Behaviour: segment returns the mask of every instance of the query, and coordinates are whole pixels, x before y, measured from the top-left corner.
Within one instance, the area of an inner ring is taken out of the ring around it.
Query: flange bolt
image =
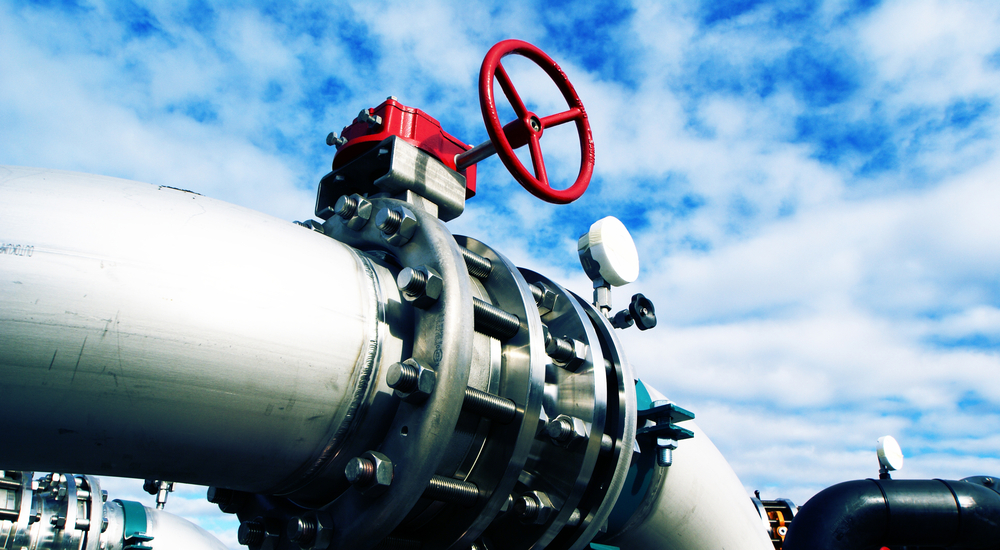
[[[462,255],[468,270],[469,274],[478,279],[483,280],[488,278],[492,270],[492,261],[489,259],[473,252],[465,247],[459,246],[459,250]]]
[[[238,530],[238,540],[239,544],[248,546],[257,545],[264,541],[265,535],[265,528],[263,522],[256,519],[242,522]]]
[[[345,469],[345,475],[350,483],[357,485],[367,485],[374,481],[375,475],[375,465],[373,461],[363,457],[355,457],[349,461]]]
[[[385,455],[375,451],[368,451],[349,461],[345,468],[345,476],[355,489],[361,493],[373,497],[378,496],[388,489],[392,481],[393,475],[393,465],[391,460]]]
[[[548,436],[554,440],[560,442],[565,442],[569,440],[574,433],[573,428],[572,421],[565,417],[558,417],[545,425],[545,429]]]
[[[397,362],[391,365],[388,369],[386,375],[386,382],[389,387],[400,391],[406,393],[410,392],[417,388],[419,372],[417,368],[411,365]]]
[[[396,205],[381,208],[376,214],[374,221],[376,225],[381,231],[382,237],[390,244],[394,246],[401,246],[409,242],[415,233],[419,224],[414,214],[404,207]]]
[[[291,542],[295,542],[300,546],[309,546],[315,539],[317,527],[315,520],[309,518],[299,517],[292,517],[289,521],[287,528],[288,537]]]
[[[498,339],[502,341],[508,340],[517,334],[520,329],[520,318],[486,301],[473,297],[474,323],[476,331]]]
[[[515,502],[514,507],[515,514],[522,520],[527,522],[531,522],[537,518],[540,508],[540,504],[535,496],[530,494],[520,496]]]
[[[383,208],[376,214],[376,223],[378,228],[386,234],[393,234],[397,232],[403,219],[403,215],[399,210],[392,208]]]
[[[395,390],[394,394],[405,401],[417,404],[424,402],[433,393],[436,382],[436,373],[432,370],[423,366],[414,359],[410,358],[400,363],[393,363],[386,371],[386,384]]]
[[[425,289],[427,282],[427,273],[421,270],[407,267],[400,271],[400,273],[397,277],[397,284],[400,290],[412,296],[421,294]]]
[[[354,195],[343,195],[337,199],[334,208],[335,213],[342,218],[346,220],[353,216],[357,211],[359,201]]]
[[[407,267],[402,269],[397,276],[397,286],[407,301],[422,309],[428,309],[437,302],[443,292],[443,280],[437,273],[427,266],[419,266],[415,268]]]
[[[337,146],[338,148],[343,145],[348,141],[345,137],[339,136],[334,132],[330,132],[326,138],[326,144],[329,146]]]

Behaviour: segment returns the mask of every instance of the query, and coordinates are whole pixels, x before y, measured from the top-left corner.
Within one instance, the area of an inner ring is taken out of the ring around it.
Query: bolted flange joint
[[[440,297],[443,287],[443,280],[435,271],[425,265],[414,268],[407,267],[401,270],[397,277],[397,285],[405,299],[421,309],[427,309],[437,302]]]
[[[334,206],[334,212],[350,230],[360,231],[368,222],[371,216],[372,207],[372,203],[357,193],[349,195],[344,195],[338,198]]]
[[[414,214],[403,206],[394,205],[380,209],[375,217],[376,226],[380,229],[382,238],[389,244],[396,246],[403,246],[413,237],[419,224]]]
[[[394,394],[405,401],[412,403],[420,403],[426,400],[433,391],[436,383],[436,373],[412,358],[399,363],[393,363],[386,371],[386,384],[395,390]]]
[[[350,460],[345,469],[345,475],[348,481],[362,494],[370,496],[377,496],[381,494],[390,486],[393,476],[393,463],[388,457],[375,451],[368,451]]]

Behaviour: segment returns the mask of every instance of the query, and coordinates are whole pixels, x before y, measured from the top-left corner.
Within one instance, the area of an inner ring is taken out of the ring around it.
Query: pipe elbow
[[[878,485],[872,480],[857,480],[842,483],[826,488],[800,507],[784,541],[783,548],[787,550],[858,549],[868,547],[872,532],[883,531],[889,517],[885,499]]]
[[[965,481],[925,480],[875,480],[869,479],[841,483],[821,491],[801,507],[792,524],[783,546],[786,550],[855,550],[874,547],[912,545],[954,548],[995,548],[1000,542],[1000,494],[978,484]]]

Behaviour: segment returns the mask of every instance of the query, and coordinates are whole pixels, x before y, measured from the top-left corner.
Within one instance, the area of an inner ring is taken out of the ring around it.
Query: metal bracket
[[[693,432],[684,428],[675,425],[678,423],[695,419],[694,413],[672,403],[668,403],[643,410],[637,412],[639,425],[643,424],[648,420],[654,420],[656,425],[641,427],[637,430],[637,436],[644,435],[659,438],[679,440],[688,439],[694,436]]]
[[[153,550],[150,546],[143,544],[150,541],[154,538],[146,534],[148,527],[147,517],[144,506],[140,503],[134,501],[118,500],[113,501],[119,503],[122,507],[124,518],[124,543],[123,550]]]

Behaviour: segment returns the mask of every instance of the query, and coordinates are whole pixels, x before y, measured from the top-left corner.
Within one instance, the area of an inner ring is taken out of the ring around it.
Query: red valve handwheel
[[[588,119],[583,105],[574,88],[561,68],[547,55],[534,45],[518,40],[506,40],[498,43],[489,50],[482,64],[479,82],[480,103],[487,131],[499,157],[517,181],[532,194],[550,203],[565,204],[579,198],[585,191],[590,181],[594,165],[594,146]],[[504,57],[511,54],[518,54],[532,61],[546,72],[561,92],[570,107],[566,111],[541,118],[527,110],[500,61]],[[575,121],[581,144],[581,166],[577,179],[569,188],[561,190],[553,189],[548,181],[539,140],[545,129],[565,123]],[[494,76],[498,81],[502,90],[514,109],[517,119],[505,126],[500,123],[493,91]],[[534,170],[533,175],[527,170],[515,154],[513,149],[528,144]]]

